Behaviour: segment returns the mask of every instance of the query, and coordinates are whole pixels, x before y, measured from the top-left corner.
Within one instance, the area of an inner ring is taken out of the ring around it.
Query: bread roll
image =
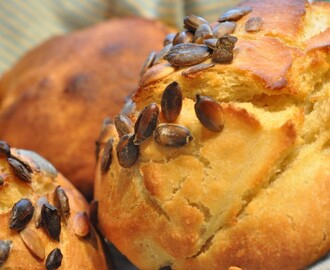
[[[47,161],[35,153],[30,151],[10,148],[7,143],[0,140],[0,269],[57,269],[60,265],[60,269],[107,269],[105,258],[103,254],[102,245],[97,234],[90,224],[88,219],[89,207],[83,196]]]
[[[124,103],[126,98],[136,87],[143,62],[149,53],[155,49],[160,49],[166,33],[171,30],[162,24],[151,20],[133,18],[114,19],[86,29],[65,35],[52,38],[26,54],[11,70],[4,74],[0,81],[0,93],[5,93],[1,106],[0,119],[0,138],[15,146],[36,151],[49,160],[90,199],[92,194],[95,165],[94,149],[99,130],[99,123],[106,117],[112,117],[119,112]]]
[[[330,251],[330,147],[330,3],[310,3],[302,0],[246,0],[237,9],[220,16],[219,21],[237,21],[234,33],[211,40],[204,40],[215,36],[219,26],[215,22],[211,36],[207,26],[199,26],[202,20],[193,16],[186,18],[185,26],[195,33],[195,41],[202,39],[211,49],[189,43],[174,45],[163,62],[150,67],[142,77],[139,88],[133,97],[137,108],[130,118],[134,124],[123,121],[115,126],[109,124],[103,137],[95,186],[95,195],[99,203],[99,225],[104,234],[141,270],[164,269],[188,270],[267,269],[302,269]],[[116,131],[133,125],[134,131],[119,138]],[[201,28],[206,29],[205,36],[200,35]]]

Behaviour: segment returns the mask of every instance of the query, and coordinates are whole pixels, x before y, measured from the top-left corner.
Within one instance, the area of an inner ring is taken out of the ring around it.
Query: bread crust
[[[241,5],[253,7],[252,12],[240,19],[234,34],[237,38],[233,63],[218,65],[185,77],[182,73],[187,67],[172,67],[165,61],[149,69],[141,80],[139,88],[133,97],[137,107],[132,119],[150,103],[160,104],[164,89],[175,81],[180,86],[184,97],[181,113],[174,123],[182,125],[189,129],[193,139],[182,148],[170,148],[160,145],[151,137],[140,145],[139,160],[130,168],[122,168],[118,163],[115,150],[109,172],[101,173],[99,165],[96,172],[95,195],[100,202],[99,222],[101,230],[129,259],[141,269],[150,270],[167,266],[179,270],[276,269],[303,269],[330,251],[329,228],[330,199],[326,188],[330,179],[329,151],[330,133],[330,91],[329,74],[330,66],[328,33],[330,25],[327,19],[321,20],[328,13],[328,4],[313,5],[301,0],[287,1],[246,1]],[[213,132],[204,127],[196,116],[195,110],[196,94],[209,96],[219,103],[223,110],[224,127],[220,133]],[[244,25],[248,19],[260,15],[265,23],[259,32],[252,34],[245,32]],[[114,150],[119,139],[114,127],[109,125],[107,138],[114,137]],[[323,22],[310,26],[316,17]],[[165,122],[160,113],[159,123]]]
[[[12,247],[8,259],[0,266],[6,269],[45,269],[45,260],[49,253],[55,248],[59,248],[64,256],[60,268],[67,269],[107,269],[105,258],[103,253],[102,244],[95,230],[91,228],[91,234],[85,238],[80,238],[76,236],[73,222],[73,218],[77,212],[84,212],[89,213],[89,207],[84,197],[78,192],[76,188],[50,165],[38,155],[30,151],[20,150],[12,148],[11,154],[22,161],[30,165],[33,171],[31,183],[24,182],[15,175],[14,171],[9,165],[5,157],[0,156],[0,171],[4,181],[3,185],[0,186],[0,240],[12,240]],[[60,241],[52,240],[44,228],[36,228],[37,212],[37,200],[44,196],[50,204],[55,205],[54,196],[54,191],[57,186],[61,186],[64,190],[69,199],[70,213],[66,225],[62,218],[61,226]],[[22,240],[18,231],[9,228],[9,222],[13,205],[24,197],[30,200],[35,208],[34,215],[26,227],[33,230],[40,239],[45,250],[45,259],[39,259],[31,252],[27,248]]]

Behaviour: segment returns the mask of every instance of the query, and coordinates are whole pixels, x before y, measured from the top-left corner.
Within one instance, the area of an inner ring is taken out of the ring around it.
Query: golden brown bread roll
[[[89,208],[85,199],[70,182],[65,179],[50,163],[34,152],[10,148],[7,143],[0,141],[0,263],[0,269],[56,269],[61,265],[60,269],[107,269],[105,258],[103,254],[102,245],[97,234],[90,224],[88,216]]]
[[[149,68],[141,79],[140,87],[133,97],[137,108],[129,118],[108,125],[100,140],[102,144],[95,186],[95,196],[99,203],[99,225],[104,234],[141,270],[163,269],[192,270],[262,269],[302,269],[330,251],[330,195],[328,187],[330,179],[330,3],[310,3],[302,0],[247,0],[236,9],[220,17],[219,21],[236,21],[236,27],[233,33],[210,40],[220,25],[213,24],[213,33],[207,30],[208,26],[200,26],[203,20],[192,16],[186,18],[185,27],[195,32],[195,41],[201,40],[211,48],[188,43],[173,46],[162,62]],[[117,130],[125,134],[120,139]],[[201,28],[205,29],[205,35],[200,34]],[[226,32],[231,24],[226,22]]]
[[[9,71],[0,79],[0,93],[5,93],[1,107],[0,120],[0,138],[20,148],[30,149],[39,153],[49,160],[71,181],[86,195],[91,198],[93,187],[93,181],[95,166],[94,149],[99,130],[99,123],[107,116],[113,116],[119,112],[126,98],[135,88],[137,84],[142,65],[146,57],[152,50],[161,48],[165,34],[170,31],[168,27],[158,22],[135,18],[116,19],[73,33],[53,38],[28,53]]]

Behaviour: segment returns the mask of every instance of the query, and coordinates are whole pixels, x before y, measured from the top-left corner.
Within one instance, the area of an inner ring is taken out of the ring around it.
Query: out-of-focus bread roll
[[[330,3],[310,3],[302,0],[247,0],[236,9],[220,17],[230,35],[218,37],[214,40],[206,40],[219,34],[219,24],[213,24],[213,34],[202,19],[191,16],[186,18],[185,26],[193,32],[195,42],[204,41],[210,48],[192,43],[174,45],[161,63],[151,66],[142,77],[140,87],[133,97],[137,108],[129,118],[132,122],[123,117],[116,125],[108,125],[103,135],[95,186],[95,196],[99,203],[99,223],[102,231],[139,269],[226,270],[231,267],[248,270],[265,269],[303,269],[330,251],[330,105]],[[116,129],[125,134],[120,139]],[[236,21],[236,28],[233,33],[232,21]]]
[[[89,207],[84,198],[71,183],[62,176],[50,163],[34,152],[10,148],[5,142],[0,141],[0,263],[0,269],[58,269],[99,269],[106,270],[107,266],[99,238],[89,222]]]
[[[164,37],[170,31],[168,27],[158,22],[136,18],[116,19],[76,32],[53,38],[29,52],[9,71],[0,79],[0,92],[3,96],[1,105],[0,120],[0,138],[18,147],[34,150],[47,158],[71,181],[88,197],[92,196],[95,161],[93,155],[96,141],[99,131],[99,123],[107,116],[113,116],[118,113],[124,103],[125,99],[136,87],[143,62],[149,53],[153,50],[161,48]]]

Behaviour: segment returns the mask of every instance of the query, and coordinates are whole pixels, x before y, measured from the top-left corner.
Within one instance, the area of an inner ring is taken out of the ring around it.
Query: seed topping
[[[167,45],[161,49],[158,53],[156,53],[153,63],[153,65],[155,65],[161,62],[168,53],[173,45],[171,44],[169,44]]]
[[[210,68],[216,65],[213,63],[202,63],[190,67],[186,69],[182,72],[182,75],[186,77],[189,77],[194,74],[199,72]]]
[[[0,156],[10,157],[11,154],[10,147],[7,143],[8,142],[2,141],[0,141]]]
[[[106,173],[109,169],[111,164],[112,158],[112,152],[114,140],[113,138],[110,138],[106,143],[104,148],[101,160],[101,171],[102,173]]]
[[[0,266],[7,260],[10,254],[11,249],[12,245],[12,241],[8,240],[0,240]]]
[[[43,226],[41,211],[43,205],[47,203],[48,203],[47,197],[43,196],[38,199],[36,204],[35,215],[34,219],[36,228],[39,228]]]
[[[207,39],[203,40],[204,44],[208,46],[211,50],[214,50],[216,46],[218,39],[214,38],[209,38],[211,39]]]
[[[118,161],[121,166],[125,168],[128,168],[132,166],[137,161],[139,154],[139,146],[135,144],[134,145],[133,139],[134,141],[134,135],[132,134],[125,134],[119,141],[116,148],[117,155]]]
[[[215,62],[224,64],[231,63],[233,59],[233,52],[237,38],[233,36],[229,35],[224,35],[224,36],[218,39],[217,43],[212,56],[212,60]]]
[[[31,183],[32,179],[32,178],[30,171],[26,168],[28,167],[25,167],[29,165],[25,164],[17,159],[11,158],[7,158],[8,163],[10,164],[14,171],[15,175],[25,182]]]
[[[89,234],[90,230],[90,224],[89,219],[86,213],[84,212],[77,212],[74,217],[73,220],[73,226],[75,234],[79,237],[85,237]]]
[[[165,46],[171,43],[173,43],[173,40],[176,35],[176,33],[171,33],[167,35],[164,40],[163,45]]]
[[[146,70],[152,66],[156,55],[156,52],[154,51],[152,51],[148,56],[143,65],[140,73],[140,77],[144,74]]]
[[[203,44],[203,40],[206,39],[211,38],[213,37],[212,30],[209,24],[208,23],[204,23],[204,24],[199,25],[195,33],[193,42],[199,44]]]
[[[61,230],[61,222],[60,217],[58,213],[57,208],[52,205],[48,203],[45,203],[42,207],[41,212],[43,225],[45,228],[50,237],[58,241],[59,241],[59,238]]]
[[[15,203],[12,209],[11,214],[9,225],[10,229],[21,230],[25,227],[32,218],[34,212],[34,208],[30,200],[25,198],[22,199]]]
[[[261,28],[263,24],[263,19],[260,17],[252,17],[246,22],[245,26],[245,30],[248,32],[256,32],[260,31]]]
[[[195,32],[199,25],[203,24],[208,23],[204,18],[194,15],[191,15],[184,17],[183,21],[184,25],[184,28],[190,31],[191,31]]]
[[[159,109],[156,103],[151,103],[142,110],[139,115],[135,124],[134,130],[135,132],[134,144],[138,145],[142,143],[144,141],[151,136],[156,127],[158,121]]]
[[[218,22],[231,21],[236,21],[243,17],[245,15],[251,12],[252,10],[252,8],[250,7],[239,7],[229,10],[223,14],[223,15],[219,17]]]
[[[4,184],[4,180],[3,176],[0,175],[0,186]]]
[[[26,228],[21,231],[20,232],[20,236],[26,246],[30,251],[34,255],[38,258],[42,260],[44,259],[45,255],[45,250],[42,241],[38,235],[37,236],[36,232],[29,228]]]
[[[204,61],[208,58],[210,57],[210,52],[207,46],[203,45],[196,44],[190,43],[185,43],[183,44],[179,44],[172,47],[172,48],[166,57],[167,61],[174,66],[178,66],[180,67],[185,66],[189,66],[194,65],[200,63]]]
[[[46,269],[49,270],[53,270],[59,268],[61,265],[61,261],[62,263],[63,256],[60,250],[61,249],[56,248],[50,252],[47,257],[46,262]]]
[[[213,29],[213,34],[214,38],[218,38],[217,39],[227,34],[232,34],[235,30],[236,26],[236,22],[230,21],[227,21],[220,23],[216,25]]]
[[[181,31],[176,34],[173,41],[173,45],[175,45],[185,43],[190,43],[192,42],[194,38],[194,34],[192,32],[188,31]]]
[[[196,100],[194,108],[195,108],[195,112],[197,117],[203,126],[210,130],[214,132],[221,132],[224,126],[224,119],[223,110],[220,104],[213,99],[213,98],[206,96],[200,96],[198,93],[196,96]]]
[[[134,125],[131,119],[126,115],[122,113],[119,114],[114,117],[115,128],[120,138],[121,137],[126,134],[128,134],[134,131]]]
[[[185,145],[190,141],[193,139],[193,138],[189,130],[185,127],[181,125],[173,124],[162,124],[158,125],[154,133],[154,138],[157,143],[162,146],[171,147],[181,147]]]
[[[161,109],[163,117],[167,122],[174,122],[178,117],[181,111],[182,107],[182,93],[179,85],[177,82],[173,82],[166,87],[162,95],[161,100]]]
[[[58,208],[61,216],[65,222],[66,224],[67,222],[67,220],[70,214],[70,210],[69,199],[65,191],[61,186],[57,186],[54,194],[56,207]]]

